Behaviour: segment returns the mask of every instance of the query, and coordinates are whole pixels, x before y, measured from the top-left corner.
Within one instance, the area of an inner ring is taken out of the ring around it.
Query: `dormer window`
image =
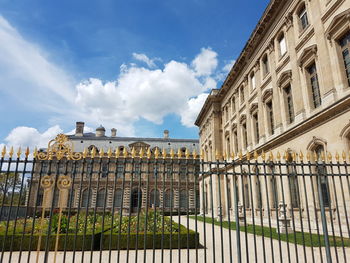
[[[299,19],[300,32],[301,31],[302,31],[306,29],[307,28],[309,24],[307,12],[305,4],[299,9],[298,15]]]

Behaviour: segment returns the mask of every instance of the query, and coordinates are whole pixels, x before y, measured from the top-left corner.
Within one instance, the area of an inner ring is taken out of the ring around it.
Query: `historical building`
[[[113,207],[118,210],[123,205],[123,211],[128,212],[131,207],[132,212],[136,212],[138,207],[145,208],[148,200],[148,207],[158,207],[168,212],[173,208],[173,212],[184,212],[188,210],[193,213],[195,206],[195,195],[199,196],[198,182],[195,178],[199,171],[199,161],[191,158],[193,151],[199,152],[199,141],[187,139],[173,139],[169,137],[169,131],[165,130],[163,138],[150,138],[118,137],[116,129],[111,129],[111,136],[106,136],[104,127],[100,126],[96,129],[96,133],[84,133],[84,122],[77,122],[75,135],[68,135],[69,143],[74,152],[81,153],[85,152],[87,157],[75,162],[71,160],[63,159],[56,162],[41,160],[39,155],[35,165],[30,198],[30,205],[49,208],[53,203],[55,207],[62,206],[66,209],[73,209],[90,207],[108,211]],[[69,177],[71,187],[66,191],[52,187],[45,193],[44,180],[56,180],[56,175]],[[144,153],[143,158],[140,158],[141,149]],[[95,156],[91,159],[92,151]],[[45,153],[46,149],[41,150]],[[159,157],[154,156],[158,153]]]
[[[239,154],[259,152],[287,153],[287,161],[292,159],[293,153],[306,152],[316,152],[311,157],[311,163],[321,159],[322,155],[328,152],[349,152],[350,146],[350,1],[340,0],[316,0],[312,1],[300,0],[271,0],[263,15],[244,48],[220,89],[212,90],[198,116],[196,124],[200,129],[200,148],[204,151],[205,159],[211,161],[216,160],[215,152],[224,153],[236,159]],[[264,179],[259,184],[253,181],[252,187],[244,180],[238,180],[239,199],[243,200],[241,189],[246,189],[245,206],[248,210],[252,198],[266,210],[268,203],[271,208],[276,208],[275,201],[282,201],[280,182],[272,182],[266,189]],[[202,178],[199,185],[205,184],[204,191],[208,205],[207,213],[214,209],[214,214],[218,215],[219,199],[222,203],[222,212],[225,217],[228,213],[226,204],[232,202],[225,197],[232,198],[233,191],[226,193],[227,189],[233,189],[233,180],[229,181],[229,186],[226,188],[225,181],[221,181],[222,193],[219,197],[218,189],[219,179],[215,176],[213,180],[213,197],[210,196],[209,185],[209,177]],[[295,190],[298,186],[297,181],[293,181],[290,192],[285,186],[287,204],[299,217],[299,210],[305,216],[305,198],[303,190]],[[321,192],[325,207],[332,208],[335,203],[335,192],[341,193],[339,184],[335,184],[329,179],[327,188],[324,175],[319,188],[316,183],[314,188]],[[260,188],[276,191],[278,200],[273,201],[274,195],[270,195],[271,200],[266,200],[264,193],[259,201],[255,194],[249,195],[250,190],[254,193]],[[349,196],[346,192],[346,205],[350,206]],[[315,208],[311,202],[309,206]]]

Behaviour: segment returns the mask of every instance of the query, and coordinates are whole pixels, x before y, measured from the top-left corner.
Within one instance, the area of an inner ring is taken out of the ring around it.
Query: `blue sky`
[[[85,121],[88,131],[102,123],[108,130],[113,127],[117,128],[120,136],[161,136],[163,129],[170,129],[170,137],[183,138],[198,138],[198,129],[192,125],[196,115],[211,88],[219,88],[228,71],[238,56],[267,5],[269,0],[258,1],[164,0],[157,1],[135,0],[119,1],[115,0],[83,1],[38,1],[0,0],[0,89],[2,125],[0,127],[0,143],[29,146],[46,144],[47,139],[59,132],[69,132],[74,129],[75,121]]]

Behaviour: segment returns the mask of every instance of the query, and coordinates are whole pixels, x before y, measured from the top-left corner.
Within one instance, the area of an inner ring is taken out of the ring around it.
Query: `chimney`
[[[76,126],[75,135],[76,136],[82,137],[83,136],[84,126],[84,122],[76,122]]]
[[[117,129],[113,128],[111,130],[111,137],[116,137],[117,131]]]
[[[164,130],[164,139],[168,139],[169,137],[169,131],[168,130]]]
[[[104,137],[105,135],[105,129],[101,124],[96,130],[96,137]]]

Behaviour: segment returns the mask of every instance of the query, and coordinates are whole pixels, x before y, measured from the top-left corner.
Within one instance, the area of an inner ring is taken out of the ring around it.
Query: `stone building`
[[[81,153],[85,150],[90,153],[94,150],[96,154],[95,158],[88,157],[78,161],[74,162],[63,159],[59,161],[38,161],[35,166],[32,186],[34,190],[30,196],[30,205],[49,208],[53,203],[56,208],[60,204],[67,209],[87,208],[87,206],[92,209],[96,207],[99,211],[103,209],[109,210],[113,207],[118,210],[123,205],[123,211],[128,212],[131,207],[132,212],[136,212],[138,207],[145,208],[148,200],[148,207],[164,208],[167,213],[173,207],[173,212],[187,212],[187,207],[192,214],[195,208],[195,193],[199,197],[198,182],[194,175],[198,178],[199,166],[198,160],[194,160],[190,157],[185,159],[186,154],[192,154],[194,150],[198,153],[199,149],[199,141],[188,139],[173,139],[169,137],[169,131],[165,130],[163,138],[118,137],[116,129],[111,129],[111,136],[106,136],[105,128],[101,126],[96,129],[96,133],[84,133],[84,122],[77,122],[75,134],[67,136],[74,152]],[[68,191],[60,191],[56,186],[56,192],[52,187],[46,194],[42,186],[38,186],[38,182],[48,178],[56,179],[56,175],[68,176],[71,182],[71,186]],[[109,148],[113,151],[112,158],[107,158]],[[145,156],[141,159],[139,154],[142,148]],[[159,159],[155,158],[155,151],[159,151]],[[136,159],[131,156],[132,150],[136,153]],[[146,157],[149,149],[152,158]],[[164,149],[167,153],[167,158],[163,158]],[[175,153],[172,159],[170,155],[172,149]],[[103,158],[99,158],[102,151]],[[180,153],[181,158],[177,158]],[[117,153],[119,157],[115,158]]]
[[[205,152],[205,159],[211,161],[215,160],[215,152],[226,152],[228,156],[237,155],[241,150],[243,155],[256,151],[261,152],[288,152],[287,160],[291,159],[292,153],[307,152],[316,152],[316,156],[312,155],[311,162],[321,158],[324,153],[349,152],[350,146],[350,1],[340,0],[317,0],[313,1],[299,0],[271,0],[269,4],[232,69],[220,89],[212,90],[198,116],[195,124],[200,128],[200,148]],[[218,215],[219,200],[222,200],[222,212],[225,217],[228,212],[225,205],[230,201],[225,196],[232,198],[232,190],[228,195],[225,190],[220,197],[218,191],[218,178],[213,176],[213,203],[209,203],[209,212],[214,208],[214,214]],[[334,186],[330,180],[328,190],[324,187],[325,183],[322,178],[321,189],[315,186],[321,193],[326,207],[334,209],[336,192],[340,193],[339,182]],[[300,208],[305,213],[305,195],[300,191],[286,192],[286,201],[289,208],[293,207],[298,216]],[[275,204],[263,195],[261,200],[263,208],[271,207]],[[277,192],[278,203],[282,199],[279,182],[273,187]],[[205,190],[209,185],[209,176],[200,181],[200,190],[205,183]],[[350,206],[349,193],[345,192],[346,206]],[[257,185],[253,182],[253,192],[257,192]],[[229,183],[229,189],[233,189],[233,179]],[[225,181],[221,181],[222,189],[226,189]],[[290,200],[299,200],[298,204],[292,204]],[[238,180],[238,189],[241,189],[241,180]],[[201,194],[211,195],[208,190]],[[250,186],[245,184],[247,192]],[[245,207],[249,207],[249,195],[248,201]],[[312,190],[309,183],[307,190]],[[316,209],[320,208],[316,201]],[[265,189],[263,181],[261,187]]]

